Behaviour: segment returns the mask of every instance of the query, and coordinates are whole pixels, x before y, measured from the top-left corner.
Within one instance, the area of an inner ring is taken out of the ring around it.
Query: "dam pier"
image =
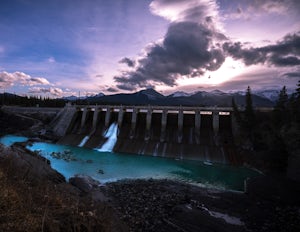
[[[105,134],[112,125],[117,125],[117,140],[113,148],[114,152],[159,156],[179,159],[202,160],[200,161],[223,163],[238,163],[233,140],[233,135],[235,124],[231,107],[211,107],[159,106],[126,106],[120,105],[116,106],[110,105],[68,105],[58,114],[60,115],[53,124],[53,132],[62,138],[59,141],[60,144],[78,146],[79,144],[84,147],[95,149],[100,148],[108,139]]]

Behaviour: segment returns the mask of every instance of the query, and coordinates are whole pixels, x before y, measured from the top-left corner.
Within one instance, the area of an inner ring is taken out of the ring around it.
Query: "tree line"
[[[19,96],[14,94],[6,93],[2,93],[4,94],[0,94],[0,105],[12,105],[30,107],[37,107],[35,106],[42,107],[64,107],[66,102],[64,99],[53,99],[48,97],[36,96],[25,96],[27,97]]]
[[[270,171],[281,172],[286,172],[288,167],[288,161],[291,156],[297,156],[300,152],[300,80],[299,80],[295,90],[289,97],[285,86],[282,87],[275,105],[271,113],[266,113],[255,111],[252,104],[252,96],[250,87],[247,87],[245,101],[245,110],[240,112],[233,98],[232,102],[232,106],[234,110],[234,115],[239,129],[236,138],[237,145],[245,150],[248,150],[250,155],[246,156],[247,161],[253,164]]]

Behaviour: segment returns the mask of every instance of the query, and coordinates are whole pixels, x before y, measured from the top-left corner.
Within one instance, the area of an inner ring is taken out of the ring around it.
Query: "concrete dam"
[[[67,145],[80,146],[95,149],[102,149],[109,139],[114,139],[112,150],[115,152],[157,156],[179,159],[199,160],[208,162],[238,164],[241,162],[238,158],[233,139],[233,135],[235,123],[231,107],[180,107],[158,106],[110,106],[106,105],[102,106],[98,105],[92,106],[72,106],[68,105],[62,110],[52,122],[53,128],[53,132],[60,137],[58,143]],[[112,138],[113,130],[115,131],[115,138]]]

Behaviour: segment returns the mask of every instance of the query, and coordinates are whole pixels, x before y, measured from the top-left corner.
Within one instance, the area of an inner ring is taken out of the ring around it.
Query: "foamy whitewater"
[[[97,151],[102,152],[110,152],[112,151],[114,146],[117,141],[117,135],[118,125],[115,123],[114,123],[110,125],[109,129],[105,132],[104,137],[109,139],[102,145],[103,146],[99,149],[96,149]]]

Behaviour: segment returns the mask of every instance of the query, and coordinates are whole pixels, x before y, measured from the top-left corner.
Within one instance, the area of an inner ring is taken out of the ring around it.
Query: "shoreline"
[[[217,185],[213,183],[205,182],[203,182],[199,180],[177,179],[176,177],[167,177],[167,179],[172,181],[176,181],[187,184],[204,188],[214,189],[222,191],[225,191],[241,193],[245,192],[245,188],[244,184],[241,184],[242,187],[238,188],[230,188],[229,186],[234,183],[228,183],[223,186],[224,185]],[[52,140],[46,140],[37,136],[35,137],[28,138],[28,140],[24,142],[16,142],[15,144],[21,146],[29,152],[32,152],[46,159],[48,158],[40,154],[38,154],[38,151],[34,151],[30,149],[29,150],[26,146],[36,142],[40,142],[44,143],[53,144],[55,145]],[[153,179],[158,180],[165,179],[165,177],[153,177],[149,176],[144,178],[136,177],[113,178],[111,179],[105,180],[105,183],[110,183],[130,179],[128,180],[142,179],[146,180],[149,179]],[[55,152],[55,154],[58,154],[58,158],[54,157],[54,158],[59,159],[65,159],[63,154],[67,154],[72,153],[68,148],[64,152],[60,151],[59,152]],[[222,167],[231,167],[235,168],[236,166],[227,165],[215,163],[217,164],[214,165]],[[202,161],[197,161],[201,166],[203,163],[204,167],[206,167],[204,162]],[[166,160],[166,158],[164,157],[154,157],[164,160]],[[128,154],[131,156],[138,156],[135,154]],[[176,160],[171,158],[167,158],[168,161],[169,160]],[[185,162],[189,163],[192,161],[188,160]],[[123,155],[118,153],[117,153],[116,155]],[[239,167],[244,169],[244,166]],[[248,167],[245,167],[250,170],[252,170]],[[72,176],[72,175],[68,177],[69,178],[73,177]],[[99,182],[102,179],[98,179]],[[50,163],[50,159],[48,162]],[[69,160],[72,161],[72,159]]]

